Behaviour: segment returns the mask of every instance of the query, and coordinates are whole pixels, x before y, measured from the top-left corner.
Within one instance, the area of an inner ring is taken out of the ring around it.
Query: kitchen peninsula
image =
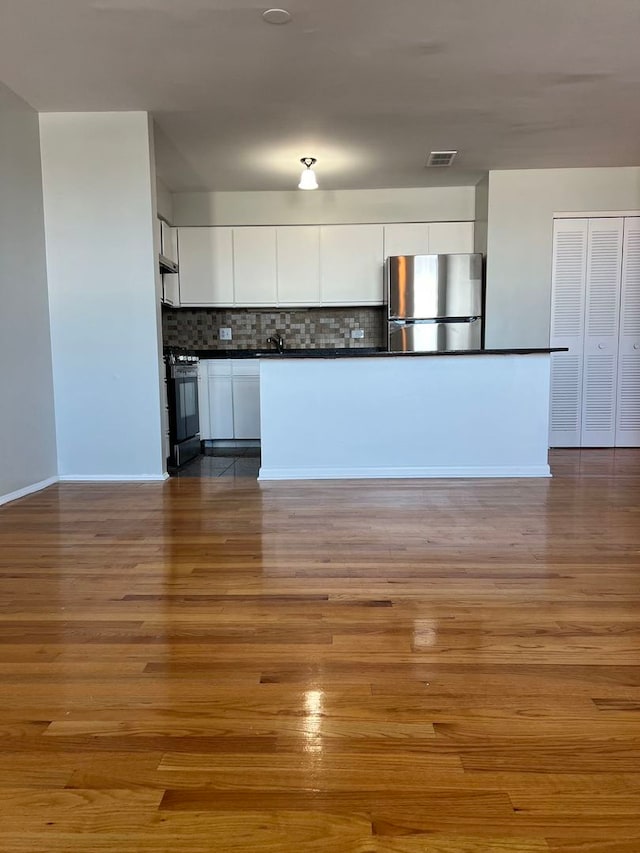
[[[553,348],[398,354],[384,352],[360,354],[356,351],[314,356],[312,352],[265,356],[260,362],[262,468],[259,480],[350,478],[489,477],[549,477],[548,454],[550,361]]]

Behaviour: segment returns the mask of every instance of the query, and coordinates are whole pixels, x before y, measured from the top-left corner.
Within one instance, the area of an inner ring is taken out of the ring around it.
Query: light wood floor
[[[272,851],[296,853],[508,853],[640,853],[640,451],[554,452],[552,481],[380,481],[258,484],[248,479],[183,479],[161,484],[61,485],[0,509],[0,850],[4,853],[94,853]]]

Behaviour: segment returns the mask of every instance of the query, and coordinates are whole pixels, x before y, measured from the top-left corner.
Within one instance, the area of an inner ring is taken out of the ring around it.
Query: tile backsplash
[[[211,308],[175,309],[163,307],[163,345],[197,349],[258,349],[266,346],[267,337],[280,334],[287,348],[373,347],[382,346],[383,309],[379,307],[281,309],[215,309]],[[232,328],[232,341],[219,340],[219,328]],[[364,330],[364,338],[353,339],[350,332],[356,329]]]

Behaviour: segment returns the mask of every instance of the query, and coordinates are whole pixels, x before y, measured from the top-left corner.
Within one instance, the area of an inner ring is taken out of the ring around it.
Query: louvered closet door
[[[624,219],[589,219],[589,238],[587,258],[585,314],[585,334],[582,399],[582,425],[581,446],[586,447],[611,447],[615,445],[619,312],[623,232]]]
[[[550,447],[578,447],[581,441],[582,383],[585,284],[588,237],[588,219],[565,219],[554,221],[553,268],[552,272],[551,347],[568,347],[570,352],[551,354]]]
[[[640,218],[626,218],[624,222],[624,233],[618,361],[617,410],[615,445],[625,447],[640,446]]]

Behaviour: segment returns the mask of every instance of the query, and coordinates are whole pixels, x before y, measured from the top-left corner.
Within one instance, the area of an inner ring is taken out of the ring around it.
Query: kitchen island
[[[549,477],[548,438],[550,363],[552,349],[486,350],[400,354],[382,352],[326,354],[314,356],[313,352],[265,356],[260,363],[261,432],[262,462],[259,480],[351,478],[496,477]]]

